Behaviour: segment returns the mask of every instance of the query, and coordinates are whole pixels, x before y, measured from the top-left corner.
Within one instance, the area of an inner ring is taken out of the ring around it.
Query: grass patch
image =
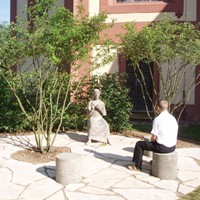
[[[150,133],[152,128],[152,125],[146,124],[135,124],[132,126],[132,130],[143,132],[148,133]]]
[[[199,200],[200,198],[200,187],[197,188],[197,189],[190,193],[181,197],[180,200]]]
[[[200,124],[189,124],[191,125],[183,126],[179,126],[178,136],[179,138],[188,139],[194,141],[200,142]],[[152,125],[148,124],[135,124],[132,126],[132,130],[134,130],[142,132],[150,133],[152,128]]]
[[[179,127],[179,131],[178,135],[179,137],[187,139],[196,141],[200,142],[200,124],[192,124],[185,126],[181,126]]]

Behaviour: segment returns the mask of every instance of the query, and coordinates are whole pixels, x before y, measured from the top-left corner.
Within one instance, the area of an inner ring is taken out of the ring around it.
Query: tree
[[[127,32],[121,38],[122,51],[127,59],[130,59],[135,72],[138,71],[138,76],[136,77],[141,87],[143,93],[143,97],[145,102],[149,99],[153,105],[154,111],[157,102],[153,103],[152,95],[148,93],[144,75],[138,66],[140,61],[147,63],[148,64],[151,77],[153,83],[154,93],[157,99],[164,98],[173,103],[173,105],[170,112],[173,113],[177,108],[181,109],[178,119],[179,119],[189,99],[191,92],[199,82],[198,81],[200,74],[194,75],[196,65],[200,64],[200,36],[199,25],[195,25],[189,22],[184,22],[180,23],[175,21],[169,16],[166,16],[159,22],[152,23],[146,26],[139,32],[136,31],[134,23],[127,23],[124,27]],[[153,73],[149,64],[153,62],[156,66],[159,74],[160,82],[160,90],[158,94],[155,85],[155,81],[153,77]],[[150,116],[147,105],[146,106],[147,112],[150,118]]]
[[[76,92],[84,75],[78,77],[79,82],[75,82],[76,78],[76,73],[66,73],[69,72],[77,72],[82,63],[90,60],[90,52],[95,46],[101,42],[101,45],[109,51],[110,46],[108,40],[100,40],[100,32],[109,27],[105,22],[107,15],[106,13],[101,13],[90,18],[84,11],[83,7],[80,4],[77,16],[74,16],[70,11],[63,7],[55,7],[55,0],[46,0],[42,1],[36,0],[34,4],[27,10],[28,20],[17,18],[17,22],[9,26],[5,26],[0,29],[0,40],[1,44],[0,55],[0,62],[2,66],[1,74],[5,79],[14,95],[23,113],[29,121],[34,133],[37,146],[35,150],[45,153],[49,152],[61,127],[64,114],[73,100],[73,96]],[[111,54],[108,56],[104,55],[105,62],[112,58]],[[5,70],[7,75],[4,75]]]

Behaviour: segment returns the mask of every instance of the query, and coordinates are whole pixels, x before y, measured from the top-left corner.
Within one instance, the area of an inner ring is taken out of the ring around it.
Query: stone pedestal
[[[56,158],[56,181],[61,184],[66,185],[70,183],[78,183],[80,182],[82,178],[81,174],[82,158],[80,154],[74,153],[68,152],[70,153],[62,153],[57,155]]]
[[[175,151],[171,153],[162,154],[164,153],[153,153],[152,170],[152,175],[157,177],[161,179],[171,179],[171,180],[176,178],[177,176],[177,152]]]
[[[153,158],[153,152],[151,151],[144,151],[144,156],[146,156],[150,158]],[[147,135],[149,136],[144,136],[144,141],[151,141],[151,135]]]

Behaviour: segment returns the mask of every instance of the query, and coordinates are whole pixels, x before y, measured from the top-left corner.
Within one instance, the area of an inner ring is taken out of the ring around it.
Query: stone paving
[[[178,176],[176,180],[163,180],[149,175],[152,167],[149,164],[150,158],[144,156],[143,168],[143,172],[136,172],[128,170],[127,167],[131,162],[132,154],[135,144],[139,140],[136,138],[131,138],[115,135],[111,135],[112,146],[106,145],[104,146],[99,143],[93,143],[89,146],[85,145],[87,138],[86,133],[69,133],[58,135],[55,142],[55,146],[66,146],[70,147],[72,152],[82,154],[82,182],[63,186],[55,181],[55,162],[51,162],[39,164],[32,164],[15,160],[11,158],[11,154],[18,150],[22,150],[23,144],[30,145],[35,143],[33,135],[16,137],[10,137],[0,138],[0,200],[134,200],[153,200],[157,199],[162,200],[174,200],[192,191],[200,185],[200,167],[196,161],[200,159],[200,148],[185,148],[177,149],[178,155]]]

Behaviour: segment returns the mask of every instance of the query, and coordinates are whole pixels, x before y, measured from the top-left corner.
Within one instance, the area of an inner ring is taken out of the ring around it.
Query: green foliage
[[[73,94],[73,100],[70,105],[67,112],[64,115],[63,122],[63,126],[65,130],[78,130],[82,131],[83,130],[87,130],[87,122],[88,118],[87,113],[87,104],[89,100],[90,96],[88,93],[87,88],[88,88],[90,84],[87,79],[88,78],[84,77],[76,91],[77,92]],[[77,87],[78,82],[74,82],[74,84],[72,90],[73,92],[76,86]]]
[[[106,106],[107,114],[105,118],[109,124],[110,126],[111,131],[122,131],[130,128],[130,117],[132,109],[132,105],[129,98],[128,94],[128,90],[126,86],[126,75],[124,74],[120,74],[117,73],[113,74],[105,74],[101,76],[93,76],[91,80],[92,86],[89,90],[96,88],[100,89],[102,91],[101,98],[104,102]]]
[[[30,46],[35,40],[40,44],[39,48],[34,46],[35,50],[38,54],[42,53],[46,53],[48,57],[52,59],[57,63],[64,62],[68,63],[73,64],[78,60],[85,60],[88,56],[88,52],[92,49],[95,44],[99,43],[100,32],[108,27],[105,22],[107,14],[103,12],[96,16],[90,17],[86,14],[83,7],[79,6],[78,12],[77,16],[74,17],[72,13],[67,9],[63,7],[57,7],[51,2],[55,2],[55,0],[47,1],[47,0],[42,3],[37,4],[31,7],[31,8],[28,12],[32,21],[33,26],[31,29],[31,40],[29,36],[27,38],[30,42]],[[48,12],[44,12],[42,16],[40,15],[41,10],[54,10],[50,17]],[[27,30],[30,31],[28,27]]]
[[[84,102],[79,102],[81,103],[76,102],[72,102],[70,106],[67,113],[64,115],[63,122],[63,127],[65,127],[65,130],[77,130],[81,131],[83,130],[87,130],[87,120],[88,120],[87,116],[86,103]]]
[[[178,134],[180,138],[184,138],[189,139],[191,140],[200,142],[200,124],[190,124],[186,126],[180,126],[179,129],[179,134]]]
[[[146,124],[134,124],[133,126],[132,124],[132,129],[138,131],[143,132],[150,133],[152,129],[152,125]]]
[[[7,26],[3,26],[0,30],[0,41],[1,45],[0,52],[0,63],[4,66],[8,76],[5,76],[2,70],[0,72],[16,99],[16,101],[28,121],[34,132],[37,146],[37,149],[43,153],[49,152],[62,125],[64,115],[72,103],[73,97],[76,93],[80,85],[82,78],[79,73],[78,82],[75,87],[73,81],[77,79],[76,75],[80,66],[82,61],[89,62],[89,53],[99,42],[100,36],[100,32],[108,27],[105,22],[107,16],[105,12],[92,17],[88,16],[80,6],[80,8],[76,17],[67,9],[63,7],[58,7],[54,6],[55,0],[46,0],[42,1],[36,0],[34,4],[26,11],[29,17],[28,20],[18,18],[16,23]],[[69,71],[73,68],[73,72],[69,75],[65,70]],[[74,107],[72,110],[77,108],[74,103]],[[105,41],[101,41],[103,46]],[[106,57],[107,52],[103,54]]]
[[[21,111],[16,100],[7,83],[4,78],[0,75],[0,100],[1,98],[0,105],[0,132],[8,132],[19,131],[23,131],[30,128],[28,125],[28,123],[25,117]]]
[[[200,64],[200,37],[199,24],[195,25],[190,22],[176,22],[173,18],[168,15],[166,15],[161,21],[150,24],[146,26],[139,32],[137,32],[134,23],[127,23],[124,27],[126,31],[125,35],[121,35],[121,39],[122,51],[125,55],[127,59],[131,60],[134,70],[140,72],[140,74],[137,78],[143,92],[143,98],[147,94],[150,98],[153,95],[148,93],[147,87],[144,83],[144,75],[139,67],[139,62],[141,61],[148,64],[153,62],[158,71],[160,80],[159,85],[160,90],[158,92],[155,87],[156,83],[152,73],[151,76],[153,82],[154,94],[158,99],[162,98],[166,99],[170,102],[174,102],[170,112],[172,113],[179,107],[183,110],[185,107],[192,91],[199,82],[193,75],[192,79],[187,79],[187,74],[191,74],[191,72],[195,70],[196,65]],[[154,103],[152,98],[151,99],[152,104],[155,111],[157,101]],[[183,94],[182,94],[178,91],[183,91]],[[182,112],[181,110],[179,117],[179,119]],[[197,77],[199,77],[198,73]]]
[[[188,193],[188,194],[181,197],[180,196],[180,200],[196,200],[200,199],[200,187],[199,187],[192,192]]]
[[[183,63],[188,64],[200,64],[200,54],[198,50],[200,49],[200,33],[198,29],[198,25],[195,25],[189,22],[180,23],[173,20],[174,19],[167,14],[161,21],[147,25],[139,32],[136,31],[134,23],[127,23],[124,27],[127,32],[121,36],[121,40],[124,47],[123,50],[127,58],[131,59],[134,64],[137,64],[139,61],[154,62],[157,64],[166,63],[178,58],[182,60]]]
[[[116,74],[105,74],[98,76],[93,76],[89,81],[86,79],[82,82],[79,88],[74,96],[74,100],[69,107],[68,112],[64,116],[63,122],[63,126],[68,129],[85,130],[87,129],[87,123],[88,119],[87,106],[89,100],[93,99],[94,89],[96,88],[100,89],[102,93],[100,98],[104,101],[106,107],[107,115],[105,118],[109,124],[111,131],[123,131],[131,128],[130,121],[129,122],[132,109],[132,105],[129,98],[128,94],[128,90],[126,86],[126,75],[124,74],[114,73]]]
[[[194,142],[200,142],[200,136],[199,138],[200,132],[200,124],[190,124],[186,126],[181,126],[180,124],[178,132],[178,137],[179,139],[183,139],[190,140]],[[150,133],[150,132],[152,128],[152,124],[134,124],[132,127],[132,129],[138,131],[143,132]]]

